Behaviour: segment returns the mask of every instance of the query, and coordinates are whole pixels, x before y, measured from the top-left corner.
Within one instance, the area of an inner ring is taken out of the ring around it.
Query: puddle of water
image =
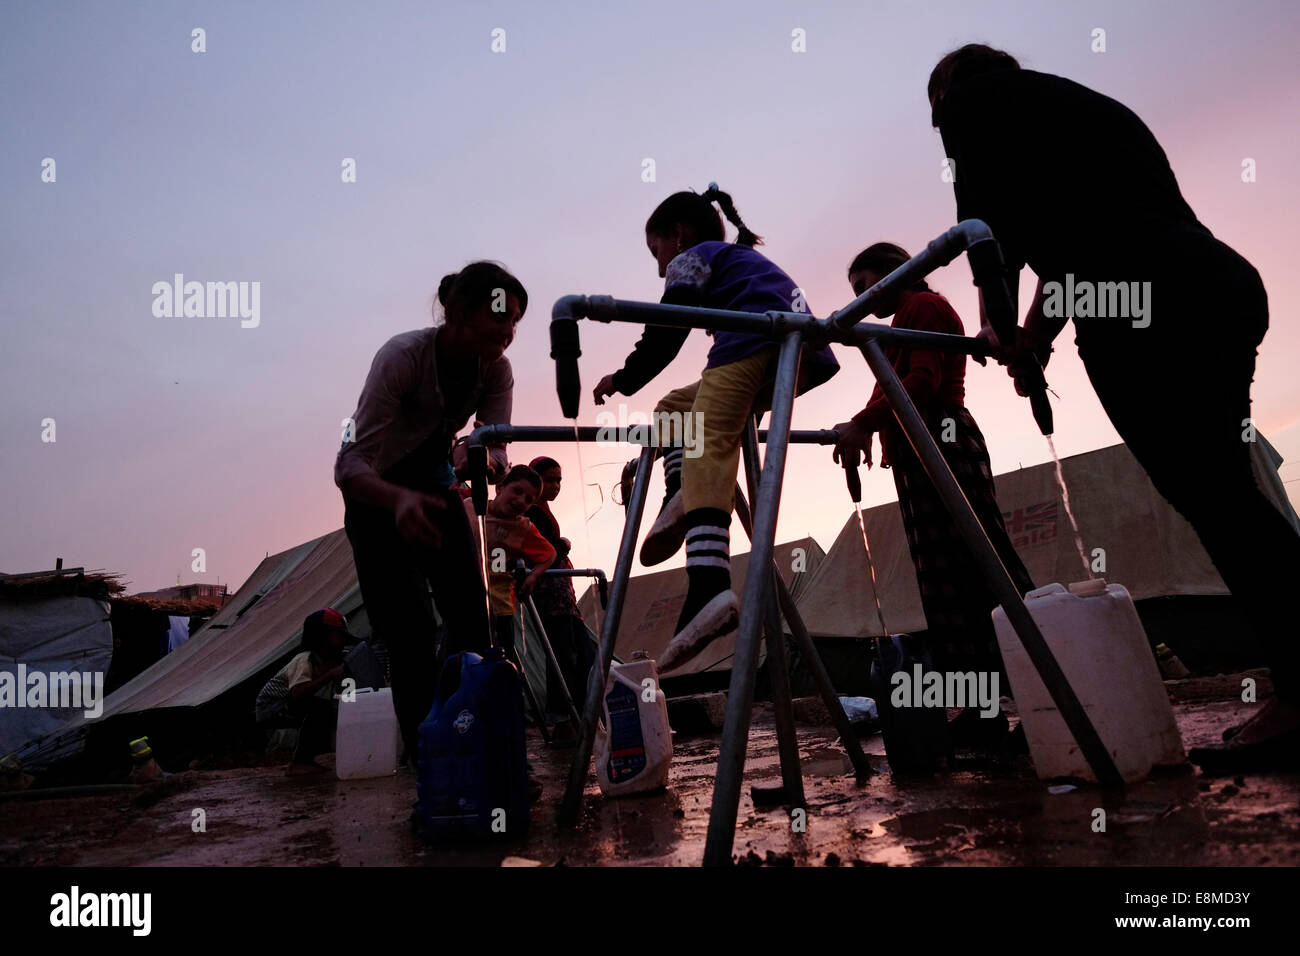
[[[803,757],[801,763],[801,768],[806,775],[828,777],[836,777],[853,773],[852,763],[846,754],[833,750],[816,750]]]

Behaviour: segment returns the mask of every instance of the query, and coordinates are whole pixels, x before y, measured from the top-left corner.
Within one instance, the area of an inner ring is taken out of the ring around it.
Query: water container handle
[[[621,674],[616,668],[611,667],[610,677],[615,680],[623,684],[639,696],[643,693],[644,688],[630,679]],[[664,693],[656,682],[656,702],[660,695]]]
[[[608,678],[623,684],[639,696],[643,691],[642,687],[620,673],[617,667],[611,664],[608,674]],[[601,695],[602,714],[604,715],[605,721],[598,720],[598,726],[603,730],[609,723],[607,692]],[[656,702],[664,692],[656,685]],[[605,686],[608,687],[608,679]]]
[[[447,678],[447,672],[446,665],[449,661],[445,661],[443,666],[439,671],[435,691],[434,708],[437,709],[454,695],[456,690],[451,688],[446,684]],[[456,688],[462,685],[466,678],[466,671],[470,663],[468,652],[458,652],[461,659],[459,677]]]

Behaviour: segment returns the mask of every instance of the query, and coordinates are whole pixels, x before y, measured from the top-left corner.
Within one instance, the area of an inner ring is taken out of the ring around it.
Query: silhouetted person
[[[893,415],[892,409],[877,383],[865,407],[848,421],[833,426],[839,437],[832,459],[856,467],[859,452],[872,467],[872,435],[880,434],[881,466],[891,469],[926,621],[932,659],[940,670],[954,672],[984,671],[999,674],[1004,694],[1009,687],[990,613],[999,604],[943,501]],[[991,465],[983,434],[965,403],[965,354],[887,346],[883,349],[1021,596],[1035,587],[1011,542],[996,497]],[[949,302],[921,280],[898,294],[875,314],[893,314],[892,327],[964,336],[963,322]],[[979,706],[968,706],[948,727],[953,746],[996,751],[1007,743],[1008,721],[1000,709],[994,718],[982,719]],[[895,243],[877,242],[858,254],[847,269],[854,295],[860,295],[912,257]]]
[[[583,699],[589,671],[594,661],[595,646],[590,639],[578,606],[571,578],[548,575],[541,578],[533,595],[533,600],[558,661],[570,698],[577,702]],[[536,502],[526,513],[529,519],[558,553],[554,569],[572,569],[570,541],[561,535],[559,525],[549,503],[558,497],[563,477],[560,464],[552,458],[543,456],[534,459],[529,463],[542,479],[542,490]],[[548,670],[547,697],[548,717],[556,726],[557,736],[567,739],[576,735],[576,729],[568,726],[569,716],[565,709],[558,676]]]
[[[729,534],[742,435],[753,412],[769,410],[780,346],[759,334],[715,329],[705,368],[697,382],[671,391],[657,403],[653,420],[663,452],[666,492],[664,504],[640,550],[642,564],[650,567],[670,559],[685,542],[688,591],[672,639],[657,661],[662,674],[693,660],[711,642],[739,626],[739,600],[731,588]],[[645,223],[645,240],[665,285],[662,303],[761,313],[768,311],[809,311],[800,287],[779,267],[753,248],[763,241],[744,224],[730,196],[713,185],[702,195],[678,191],[659,204]],[[616,392],[631,396],[664,370],[676,356],[691,330],[649,326],[621,369],[602,378],[592,393],[597,405]],[[827,381],[839,368],[829,346],[802,349],[798,393]],[[697,446],[688,449],[682,435],[665,437],[673,421],[697,426]],[[738,232],[735,242],[728,243],[715,202]]]
[[[932,73],[928,86],[933,117],[953,166],[958,219],[984,219],[1003,249],[1012,290],[1022,267],[1028,264],[1041,281],[1017,343],[1002,343],[1000,358],[1022,387],[1029,355],[1046,364],[1054,338],[1072,316],[1081,360],[1112,423],[1162,495],[1192,524],[1222,577],[1267,650],[1276,695],[1237,731],[1230,746],[1194,749],[1190,758],[1208,771],[1290,768],[1300,765],[1300,704],[1291,592],[1300,576],[1300,538],[1253,480],[1249,445],[1250,391],[1257,349],[1269,324],[1265,290],[1256,269],[1202,225],[1183,198],[1163,150],[1145,124],[1124,105],[1064,78],[1021,69],[1010,54],[970,44],[943,57]],[[1067,290],[1090,289],[1103,295],[1069,297]],[[1118,289],[1100,283],[1123,283],[1127,304]]]
[[[418,728],[432,707],[436,681],[435,624],[429,598],[430,590],[446,631],[446,653],[484,649],[490,639],[484,588],[462,497],[450,487],[455,481],[453,466],[463,467],[464,444],[451,449],[455,434],[473,418],[487,424],[509,424],[514,384],[511,366],[504,354],[527,305],[527,294],[518,280],[495,262],[476,262],[442,280],[437,293],[446,318],[442,324],[393,336],[376,354],[354,414],[355,441],[345,441],[335,464],[335,478],[345,501],[345,526],[353,552],[358,579],[375,638],[388,644],[394,706],[409,759],[417,754]],[[505,470],[505,448],[492,448],[488,467],[497,475]]]
[[[339,682],[344,676],[344,645],[352,640],[345,617],[332,607],[312,612],[305,618],[298,652],[261,689],[255,703],[255,717],[258,722],[274,726],[278,720],[298,726],[298,741],[286,774],[297,775],[325,770],[314,760],[318,755],[329,752],[337,722],[337,701],[333,698]]]

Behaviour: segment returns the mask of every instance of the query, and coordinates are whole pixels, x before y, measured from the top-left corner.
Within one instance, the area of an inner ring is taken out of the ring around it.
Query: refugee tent
[[[102,715],[94,720],[76,716],[54,734],[32,742],[17,753],[26,766],[44,766],[79,750],[90,728],[118,715],[175,707],[194,707],[207,703],[289,653],[300,640],[302,619],[313,610],[332,605],[348,616],[360,603],[351,553],[344,531],[340,530],[264,559],[230,601],[187,641],[114,691],[105,701]]]
[[[615,655],[627,660],[635,650],[645,650],[651,658],[658,658],[674,635],[674,628],[687,592],[687,576],[684,567],[630,577],[615,645]],[[814,539],[808,537],[774,547],[774,560],[782,579],[790,589],[796,601],[827,555]],[[729,672],[737,638],[734,632],[710,644],[701,654],[670,674],[674,678],[704,673],[724,673]],[[732,589],[742,595],[748,570],[749,552],[732,556]],[[585,592],[579,602],[579,609],[591,627],[597,628],[598,599],[594,585]]]
[[[0,576],[0,703],[5,717],[0,722],[0,757],[33,739],[52,731],[102,699],[103,675],[108,671],[113,651],[108,598],[122,587],[110,576],[61,571]],[[33,676],[39,675],[40,697],[28,696],[37,689]],[[53,706],[66,700],[70,706]],[[96,688],[93,675],[100,675]]]
[[[1224,595],[1228,592],[1191,526],[1164,500],[1126,446],[1119,444],[1063,459],[1061,466],[1089,566],[1097,563],[1097,575],[1126,587],[1135,600],[1178,595]],[[1082,580],[1085,572],[1051,462],[995,476],[996,492],[1014,545],[1037,586]],[[880,635],[862,535],[855,515],[849,518],[797,603],[802,617],[813,637],[863,637]],[[917,632],[927,628],[899,507],[896,501],[863,511],[886,626],[896,632]],[[1259,484],[1299,531],[1300,524],[1286,496],[1277,472],[1281,458],[1259,435],[1252,449]]]
[[[207,704],[292,654],[301,639],[302,622],[310,612],[332,606],[348,618],[350,632],[362,640],[370,635],[369,621],[359,592],[350,543],[341,529],[264,559],[230,600],[193,636],[104,699],[102,716],[91,720],[66,714],[52,726],[43,728],[47,733],[16,752],[27,768],[44,767],[79,751],[92,727],[112,717],[173,708],[195,708]],[[526,633],[525,669],[540,695],[545,687],[545,655],[530,626]]]

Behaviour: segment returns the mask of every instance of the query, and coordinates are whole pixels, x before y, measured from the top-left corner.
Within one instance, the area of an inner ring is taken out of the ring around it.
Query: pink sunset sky
[[[13,573],[64,564],[124,571],[135,591],[194,581],[240,584],[263,557],[340,527],[343,503],[332,481],[332,459],[374,353],[390,335],[427,324],[439,278],[478,257],[501,260],[526,284],[532,301],[512,349],[517,424],[562,424],[546,332],[552,302],[568,292],[657,300],[661,286],[641,229],[648,214],[670,192],[718,181],[821,316],[851,299],[844,267],[865,244],[888,239],[914,251],[955,222],[951,185],[941,180],[942,144],[929,123],[925,79],[942,53],[971,40],[1006,48],[1026,67],[1069,77],[1128,104],[1155,131],[1197,216],[1261,271],[1273,316],[1253,387],[1255,422],[1287,458],[1282,478],[1300,482],[1299,270],[1300,156],[1300,8],[1285,2],[896,3],[758,3],[482,3],[451,11],[427,3],[7,4],[0,13],[0,215],[4,219],[0,431],[0,570]],[[587,445],[581,451],[591,516],[584,534],[575,447],[513,445],[515,462],[548,452],[566,467],[566,488],[555,508],[577,563],[612,569],[623,514],[609,496],[631,448]],[[812,535],[827,548],[852,511],[841,474],[823,447],[792,449],[777,540]],[[1002,370],[969,366],[967,402],[987,437],[996,473],[1045,461],[1049,450]],[[1118,441],[1089,386],[1066,329],[1050,369],[1060,454],[1077,454]],[[260,282],[260,324],[243,329],[238,318],[157,318],[151,286],[178,273],[190,280]],[[873,382],[859,355],[840,349],[841,375],[795,404],[796,428],[828,428],[862,407]],[[583,322],[583,424],[597,424],[589,387],[621,364],[639,329]],[[663,392],[698,377],[709,341],[697,332],[671,367],[627,404],[646,413]],[[977,308],[964,259],[931,278],[975,332]],[[867,505],[894,499],[893,479],[879,470],[863,475]],[[207,573],[191,572],[192,549],[205,549]],[[356,183],[341,182],[341,163],[356,160]],[[1257,182],[1242,182],[1243,159],[1255,159]],[[57,181],[42,182],[44,159],[56,160]],[[42,441],[44,419],[56,420],[57,441]],[[205,30],[206,53],[192,51],[194,28]],[[806,53],[792,50],[792,31],[804,30]],[[642,182],[644,159],[654,159],[655,182]],[[1096,29],[1105,29],[1106,52],[1092,51]]]

